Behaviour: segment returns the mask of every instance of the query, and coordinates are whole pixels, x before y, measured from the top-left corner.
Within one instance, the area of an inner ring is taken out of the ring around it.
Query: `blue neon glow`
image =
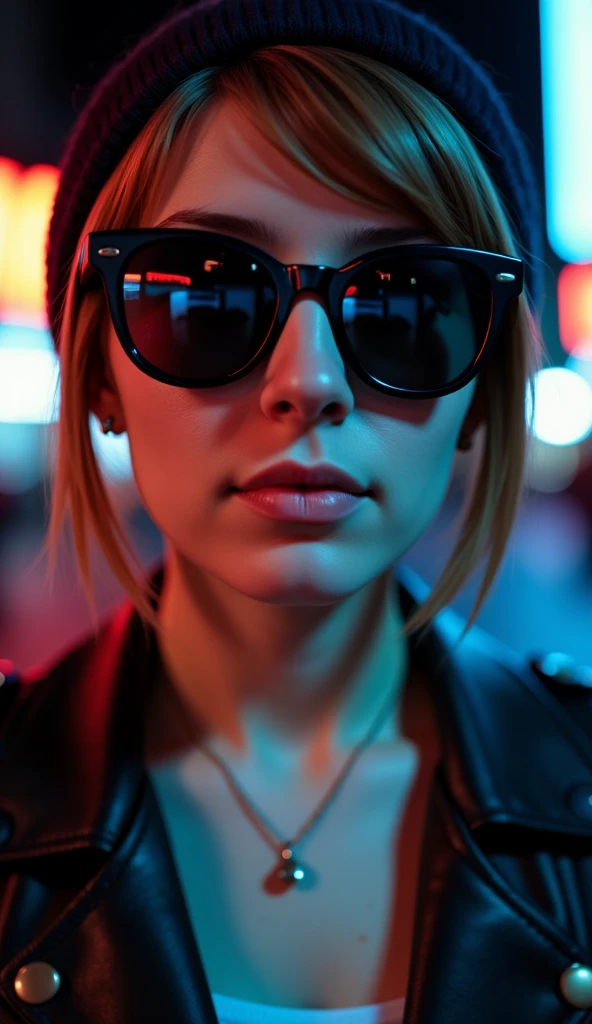
[[[586,262],[592,260],[592,0],[540,0],[541,57],[547,230],[550,245],[559,257],[567,262]]]
[[[534,436],[548,444],[558,446],[574,445],[586,439],[592,432],[592,388],[586,379],[574,370],[563,367],[550,367],[539,370],[535,376],[535,412],[533,426]],[[531,423],[532,411],[530,392],[527,388],[526,397],[526,422]]]

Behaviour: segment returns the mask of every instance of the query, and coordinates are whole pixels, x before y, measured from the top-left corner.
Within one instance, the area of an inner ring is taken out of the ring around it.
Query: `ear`
[[[119,425],[123,426],[123,411],[105,342],[104,344],[98,344],[91,358],[88,381],[89,411],[95,414],[102,423],[107,416],[112,416]]]

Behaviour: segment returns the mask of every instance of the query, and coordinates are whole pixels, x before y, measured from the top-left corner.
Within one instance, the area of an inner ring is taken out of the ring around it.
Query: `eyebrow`
[[[200,208],[192,208],[177,211],[155,226],[159,228],[164,228],[179,224],[205,227],[220,231],[241,234],[253,242],[265,246],[278,247],[283,239],[276,227],[265,221],[236,214],[205,210]],[[330,240],[346,248],[362,244],[369,245],[394,245],[421,238],[433,232],[428,228],[405,226],[400,227],[388,226],[369,226],[361,228],[351,228],[331,236]]]

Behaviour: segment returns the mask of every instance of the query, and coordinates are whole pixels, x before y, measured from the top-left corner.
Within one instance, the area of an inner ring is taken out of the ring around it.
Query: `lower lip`
[[[264,515],[277,519],[318,523],[325,523],[346,517],[368,500],[369,495],[354,495],[350,493],[334,490],[298,490],[285,487],[268,487],[245,491],[238,490],[234,492],[239,498]]]

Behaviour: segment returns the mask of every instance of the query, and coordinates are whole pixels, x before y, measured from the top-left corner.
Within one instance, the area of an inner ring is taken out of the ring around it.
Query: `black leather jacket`
[[[217,1019],[162,818],[142,760],[141,714],[155,654],[153,633],[148,644],[132,604],[126,599],[94,635],[52,663],[20,674],[4,661],[6,681],[0,689],[0,1024],[216,1024]],[[464,623],[451,609],[438,616],[427,638],[412,653],[430,667],[444,752],[433,777],[423,843],[404,1024],[592,1024],[592,672],[575,667],[560,681],[542,670],[549,662],[519,658],[475,626],[455,650],[451,649]],[[406,568],[397,569],[403,613],[407,614],[427,595],[425,584]],[[153,579],[162,584],[162,565]]]

